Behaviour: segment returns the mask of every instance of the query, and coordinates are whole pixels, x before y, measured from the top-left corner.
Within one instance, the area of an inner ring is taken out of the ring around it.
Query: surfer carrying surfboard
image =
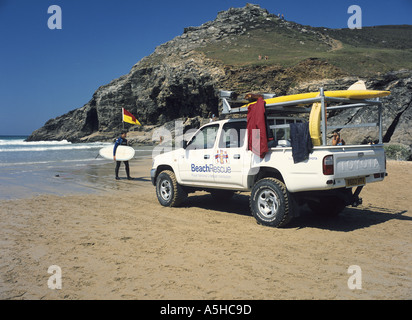
[[[128,143],[126,138],[127,136],[127,132],[122,130],[121,135],[116,141],[113,150],[113,158],[115,162],[116,160],[115,176],[116,180],[119,180],[120,179],[118,173],[119,175],[119,169],[122,161],[117,161],[116,158],[116,151],[119,145],[122,145],[127,146],[127,142]],[[127,173],[127,179],[130,180],[132,179],[130,175],[129,161],[123,161],[125,165],[126,175]]]

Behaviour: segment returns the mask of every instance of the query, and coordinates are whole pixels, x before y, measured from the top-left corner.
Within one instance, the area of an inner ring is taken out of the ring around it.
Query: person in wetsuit
[[[116,158],[116,152],[117,148],[119,145],[123,145],[127,146],[127,142],[126,135],[127,137],[127,132],[123,131],[121,134],[121,136],[116,140],[113,151],[113,158],[115,162],[116,160],[115,176],[116,180],[119,180],[119,170],[121,163],[121,161],[117,161]],[[126,175],[127,173],[127,179],[130,180],[132,179],[130,175],[129,161],[123,161],[125,165]]]

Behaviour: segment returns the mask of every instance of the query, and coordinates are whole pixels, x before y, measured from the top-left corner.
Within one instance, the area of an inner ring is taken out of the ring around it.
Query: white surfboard
[[[135,154],[135,151],[132,147],[119,145],[116,150],[116,160],[119,161],[127,161],[133,158]],[[99,154],[104,158],[109,160],[113,160],[113,151],[114,145],[106,147],[105,147],[99,150]]]
[[[360,80],[356,82],[349,87],[348,90],[366,90],[364,91],[368,90],[366,88],[365,82],[361,80]]]

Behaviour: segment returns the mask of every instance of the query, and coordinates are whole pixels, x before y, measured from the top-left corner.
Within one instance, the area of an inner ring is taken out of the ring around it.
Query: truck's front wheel
[[[169,170],[166,170],[161,172],[158,176],[156,180],[156,193],[159,203],[164,206],[174,207],[177,206],[186,198],[187,194],[183,188],[177,182],[174,172]]]
[[[250,207],[253,215],[259,224],[274,227],[281,227],[285,225],[290,221],[291,215],[289,195],[284,184],[276,178],[264,178],[255,184],[252,190],[250,198]]]

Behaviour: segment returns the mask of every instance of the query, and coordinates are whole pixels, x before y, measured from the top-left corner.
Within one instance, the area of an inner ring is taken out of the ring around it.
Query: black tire
[[[234,191],[230,190],[212,190],[210,192],[214,200],[218,202],[227,201],[231,199],[235,193]]]
[[[293,215],[292,214],[291,205],[288,192],[285,185],[280,180],[273,178],[265,178],[260,180],[253,186],[250,198],[250,206],[252,214],[259,224],[272,227],[283,227],[290,221]]]
[[[174,172],[169,170],[166,170],[161,172],[158,176],[156,180],[156,193],[159,203],[164,206],[171,207],[175,207],[179,205],[184,201],[187,196],[187,194],[183,188],[177,182]]]

